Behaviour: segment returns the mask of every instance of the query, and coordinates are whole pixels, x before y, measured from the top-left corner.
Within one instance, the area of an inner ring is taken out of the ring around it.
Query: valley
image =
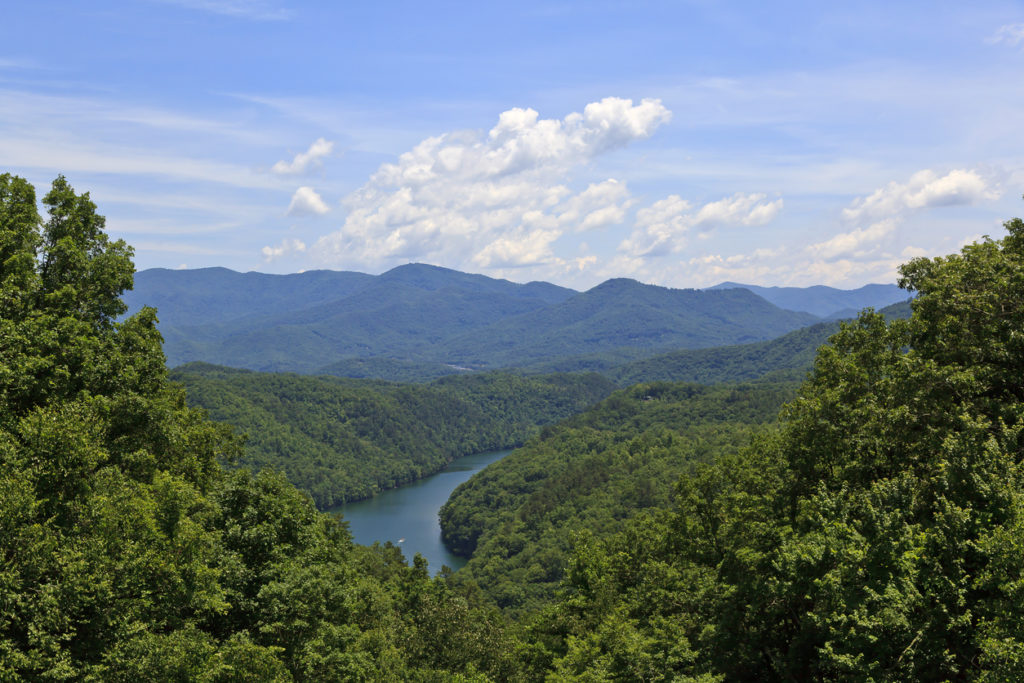
[[[477,323],[501,344],[487,362],[527,359],[533,366],[467,370],[413,382],[254,370],[195,361],[167,370],[156,310],[145,306],[129,317],[120,296],[133,282],[129,247],[107,239],[93,205],[59,178],[44,200],[51,217],[37,220],[30,184],[0,175],[6,223],[0,352],[0,557],[4,557],[2,665],[24,679],[58,670],[106,679],[194,678],[213,667],[255,679],[534,680],[551,679],[754,679],[771,670],[777,680],[838,678],[878,666],[886,680],[993,671],[992,681],[1013,678],[1020,620],[1016,594],[1024,503],[1017,307],[1024,257],[1024,221],[1007,221],[1008,238],[975,243],[944,259],[915,259],[902,267],[901,287],[917,295],[841,323],[780,309],[746,289],[668,290],[617,279],[578,295],[416,268],[402,276],[468,280],[535,309]],[[327,301],[288,319],[313,321],[353,304]],[[401,316],[371,321],[411,349]],[[449,353],[460,336],[423,340],[423,355]],[[397,529],[386,529],[382,509],[397,500],[403,516]],[[204,306],[221,318],[227,305],[208,294]],[[684,338],[695,346],[666,350],[661,343]],[[411,371],[413,359],[387,366]],[[348,281],[367,292],[366,278]]]

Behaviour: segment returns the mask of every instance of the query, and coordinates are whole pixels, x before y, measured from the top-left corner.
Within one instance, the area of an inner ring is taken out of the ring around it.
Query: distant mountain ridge
[[[589,354],[607,354],[626,360],[673,351],[765,341],[820,321],[817,315],[783,309],[747,288],[671,289],[622,278],[609,280],[583,293],[541,281],[523,284],[422,264],[407,264],[377,276],[352,272],[317,271],[288,275],[240,273],[221,268],[175,271],[158,268],[137,273],[135,289],[124,298],[133,312],[145,304],[157,308],[169,366],[197,361],[264,371],[284,371],[417,380],[473,370],[520,367]]]
[[[783,309],[810,313],[824,319],[837,319],[855,317],[860,310],[867,307],[878,309],[907,299],[909,294],[894,284],[869,284],[853,290],[843,290],[821,285],[806,287],[767,287],[729,282],[724,282],[706,289],[710,290],[733,289],[745,289],[752,292]]]

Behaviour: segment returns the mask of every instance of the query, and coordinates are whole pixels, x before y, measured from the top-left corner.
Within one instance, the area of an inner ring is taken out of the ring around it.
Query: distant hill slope
[[[374,276],[361,273],[318,270],[298,274],[276,275],[252,272],[240,273],[224,268],[209,268],[190,270],[172,270],[158,268],[136,272],[133,290],[125,293],[123,298],[132,313],[145,305],[157,308],[162,322],[173,327],[200,325],[253,316],[265,316],[294,310],[296,305],[313,306],[351,295],[374,280]]]
[[[774,379],[802,380],[805,373],[811,369],[819,347],[839,330],[840,321],[828,321],[802,328],[768,341],[703,349],[682,350],[636,360],[603,370],[602,374],[624,387],[640,382],[665,381],[710,384],[748,381],[771,375]],[[910,301],[902,301],[878,310],[889,319],[911,317]]]
[[[215,269],[190,271],[150,270],[137,274],[135,290],[127,299],[132,311],[148,304],[157,308],[169,366],[198,361],[265,371],[281,371],[427,380],[467,368],[475,370],[519,366],[569,355],[613,352],[623,361],[677,348],[699,348],[769,339],[817,321],[813,315],[783,310],[746,290],[709,291],[668,289],[624,279],[611,280],[583,293],[541,282],[522,284],[421,264],[409,264],[376,276],[357,273],[320,271],[291,275],[270,275]]]
[[[169,366],[202,361],[260,370],[311,372],[348,359],[378,357],[402,362],[415,361],[440,340],[512,316],[556,304],[576,294],[574,290],[539,282],[521,284],[420,264],[409,264],[376,276],[359,273],[320,271],[291,275],[244,274],[218,268],[187,271],[150,270],[137,273],[135,290],[125,297],[132,312],[146,305],[157,307]],[[444,374],[431,368],[429,374]]]
[[[450,362],[463,365],[488,364],[502,366],[518,366],[553,358],[628,348],[649,350],[679,348],[699,348],[769,339],[817,321],[813,315],[782,310],[748,291],[739,289],[718,291],[680,290],[642,284],[633,280],[615,279],[550,307],[501,321],[450,341],[443,346]]]
[[[794,396],[798,383],[757,383],[709,386],[675,383],[643,383],[620,391],[583,413],[543,430],[540,436],[457,487],[440,512],[442,538],[450,550],[471,559],[454,577],[455,582],[473,583],[499,605],[518,613],[551,600],[569,565],[572,545],[608,536],[641,511],[670,508],[675,482],[697,462],[708,462],[741,449],[761,426],[774,421],[780,406]]]
[[[843,290],[821,285],[808,287],[766,287],[728,282],[724,282],[707,289],[714,290],[742,288],[752,292],[783,309],[810,313],[821,318],[834,319],[854,317],[859,310],[868,307],[879,309],[907,298],[907,293],[895,285],[885,284],[869,284],[854,290]]]
[[[571,372],[597,372],[625,387],[639,382],[662,381],[695,382],[705,384],[746,381],[769,376],[777,380],[800,380],[811,366],[818,347],[839,329],[839,321],[827,321],[796,330],[767,341],[699,349],[685,349],[659,354],[627,354],[620,350],[610,352],[568,357],[525,366],[522,371],[532,373]],[[908,299],[879,310],[889,318],[909,318],[912,313]]]

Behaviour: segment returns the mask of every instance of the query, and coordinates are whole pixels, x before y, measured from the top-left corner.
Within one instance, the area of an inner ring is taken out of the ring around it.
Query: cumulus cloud
[[[542,119],[534,109],[512,109],[501,113],[495,126],[485,133],[455,132],[427,138],[393,162],[381,165],[365,185],[342,201],[349,212],[341,229],[318,240],[315,251],[329,264],[386,264],[406,258],[491,268],[550,263],[571,267],[553,256],[552,244],[567,232],[598,229],[621,222],[632,202],[625,184],[609,178],[577,192],[567,184],[573,172],[603,153],[648,137],[672,116],[659,100],[647,99],[637,103],[627,99],[605,98],[561,119]]]
[[[300,175],[322,163],[322,159],[330,155],[334,147],[334,143],[321,137],[312,143],[307,151],[296,154],[290,162],[282,160],[275,163],[271,168],[272,172],[281,175]]]
[[[305,252],[306,248],[306,244],[298,239],[284,239],[278,246],[264,246],[261,251],[265,261],[269,263],[274,260],[291,253],[301,252]]]
[[[914,174],[907,183],[892,182],[868,196],[857,200],[843,211],[843,217],[848,221],[889,217],[912,210],[941,206],[972,204],[982,200],[997,199],[1002,193],[992,182],[973,170],[954,170],[941,177],[928,168]]]
[[[892,182],[865,197],[858,198],[842,211],[843,221],[852,228],[825,241],[807,246],[807,251],[814,257],[828,260],[843,257],[864,258],[880,249],[884,241],[896,232],[908,215],[924,210],[939,207],[974,204],[980,201],[998,199],[1002,192],[995,182],[974,170],[953,170],[941,176],[931,169],[917,171],[906,183]]]
[[[906,182],[892,182],[870,194],[856,199],[842,211],[842,222],[846,229],[825,240],[792,250],[759,249],[750,253],[733,255],[709,254],[691,258],[686,264],[695,283],[708,285],[725,280],[748,282],[773,282],[802,285],[820,283],[843,286],[870,281],[892,282],[896,279],[898,267],[910,258],[928,255],[928,250],[900,243],[899,234],[905,222],[914,214],[934,208],[978,203],[999,198],[1002,193],[995,181],[974,170],[954,170],[942,175],[927,169],[916,173]]]
[[[551,260],[551,243],[560,236],[560,232],[538,229],[527,233],[522,232],[495,240],[473,257],[473,263],[483,268],[503,267],[508,268],[543,264]]]
[[[998,44],[1019,45],[1024,44],[1024,23],[1016,23],[1002,26],[986,41],[992,44]]]
[[[635,257],[657,257],[681,251],[687,245],[687,235],[692,229],[709,230],[723,226],[754,226],[766,223],[773,219],[783,206],[783,200],[766,201],[766,195],[737,193],[733,196],[705,204],[695,209],[691,203],[677,195],[672,195],[636,212],[636,217],[631,235],[620,244],[619,250]]]
[[[292,216],[321,215],[327,213],[330,209],[317,192],[312,187],[306,186],[301,186],[294,193],[287,211],[287,215]]]
[[[737,195],[703,205],[694,218],[693,224],[697,227],[710,228],[722,225],[736,225],[753,226],[762,225],[772,220],[782,208],[784,202],[781,198],[774,201],[766,202],[764,194],[747,194],[737,193]]]
[[[860,228],[847,232],[838,234],[826,241],[810,245],[808,251],[818,257],[829,259],[842,255],[852,255],[857,256],[859,251],[875,247],[881,239],[894,232],[899,222],[894,217],[873,223],[865,228]]]

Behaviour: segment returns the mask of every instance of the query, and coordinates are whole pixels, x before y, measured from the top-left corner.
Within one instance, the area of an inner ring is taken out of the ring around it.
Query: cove
[[[382,492],[373,498],[332,508],[329,512],[341,514],[348,523],[355,543],[366,545],[389,541],[399,546],[409,563],[418,551],[427,560],[429,573],[436,574],[444,564],[455,570],[463,566],[467,561],[450,553],[441,541],[438,511],[457,486],[488,465],[505,457],[512,450],[504,450],[467,456],[457,459],[440,472],[408,485]]]

